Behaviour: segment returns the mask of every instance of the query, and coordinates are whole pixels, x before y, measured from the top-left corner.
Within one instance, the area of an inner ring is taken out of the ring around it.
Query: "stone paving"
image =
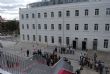
[[[81,74],[100,74],[96,72],[95,71],[90,69],[84,68],[81,72]]]
[[[48,48],[45,46],[46,47],[38,46],[34,43],[23,43],[19,42],[19,43],[14,44],[14,46],[7,47],[3,47],[5,48],[4,51],[11,52],[9,53],[15,54],[24,58],[30,58],[28,57],[26,55],[26,50],[28,49],[30,52],[30,57],[32,56],[32,52],[35,50],[33,49],[37,50],[38,49],[42,49],[43,53],[44,51],[47,52],[52,53],[54,48],[55,47],[48,47]],[[67,54],[62,54],[56,53],[59,55],[63,57],[67,57],[71,62],[71,63],[73,66],[73,72],[75,72],[77,68],[78,70],[80,67],[78,63],[78,62],[80,55],[81,52],[83,52],[78,50],[74,52],[76,53],[74,55],[72,54],[73,55]],[[87,69],[86,68],[80,73],[83,74],[90,74],[88,73],[93,74],[99,74],[93,70]]]
[[[14,54],[15,54],[24,58],[30,58],[28,57],[26,57],[26,52],[27,48],[30,52],[30,57],[32,56],[32,52],[35,50],[33,49],[37,50],[38,49],[42,49],[43,53],[44,51],[48,52],[52,53],[52,52],[54,48],[55,47],[49,47],[47,48],[45,44],[43,48],[42,46],[44,45],[40,46],[39,46],[35,43],[26,43],[19,42],[15,43],[13,46],[3,47],[5,48],[4,51],[6,50],[6,51],[11,53]],[[65,57],[69,58],[69,61],[70,59],[72,66],[73,64],[73,71],[74,71],[79,68],[81,67],[78,65],[78,63],[79,57],[81,52],[85,53],[82,51],[78,50],[74,52],[76,53],[74,55],[72,54],[73,55],[65,54],[57,54],[63,57]],[[82,74],[99,74],[93,70],[92,70],[85,68],[84,69],[81,73]],[[88,52],[90,56],[93,56],[93,51],[92,54],[90,50],[89,52]],[[100,55],[98,54],[101,59],[101,56],[100,56],[102,53]],[[105,55],[104,52],[103,55]],[[109,63],[108,61],[107,63]]]

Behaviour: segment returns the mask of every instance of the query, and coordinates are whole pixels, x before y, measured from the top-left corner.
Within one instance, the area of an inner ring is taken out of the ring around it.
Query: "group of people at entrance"
[[[58,56],[55,52],[51,53],[45,52],[44,53],[40,50],[38,48],[38,50],[33,52],[33,56],[34,58],[38,56],[40,56],[46,60],[46,64],[49,66],[53,66],[54,64],[60,60],[60,56]]]
[[[53,52],[55,52],[63,54],[74,54],[75,50],[71,47],[65,48],[67,47],[56,48],[58,47],[56,47]]]
[[[91,69],[93,69],[97,72],[99,72],[99,74],[109,74],[109,71],[108,67],[105,67],[104,64],[105,63],[100,61],[102,60],[97,60],[97,54],[95,52],[93,56],[94,56],[93,59],[89,58],[87,54],[86,53],[82,54],[81,52],[80,58],[80,62],[78,63],[82,66],[81,67],[79,71],[77,70],[78,71],[77,74],[80,74],[80,70],[83,70],[84,65],[85,66]]]

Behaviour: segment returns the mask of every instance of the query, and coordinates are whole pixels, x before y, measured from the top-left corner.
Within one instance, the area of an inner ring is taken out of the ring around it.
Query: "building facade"
[[[61,3],[57,2],[59,0],[44,0],[41,2],[33,3],[28,5],[27,8],[22,8],[19,9],[20,27],[20,37],[22,42],[31,42],[53,46],[71,46],[76,49],[90,49],[95,50],[110,51],[110,0],[64,0],[65,2],[62,0],[61,1]],[[46,5],[45,6],[45,1],[48,4]],[[51,2],[55,1],[54,2],[54,3]]]

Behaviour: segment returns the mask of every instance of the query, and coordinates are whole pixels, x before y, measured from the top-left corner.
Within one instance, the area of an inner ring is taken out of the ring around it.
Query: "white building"
[[[61,46],[65,46],[70,45],[77,49],[90,49],[97,50],[110,51],[110,0],[49,0],[43,0],[42,2],[38,2],[27,5],[27,8],[23,8],[19,10],[20,20],[20,33],[21,41],[24,42],[33,42],[41,44],[52,45]]]

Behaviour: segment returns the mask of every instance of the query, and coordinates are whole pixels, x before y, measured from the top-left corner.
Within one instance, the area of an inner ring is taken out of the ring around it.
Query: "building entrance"
[[[82,50],[86,50],[86,41],[82,41]]]
[[[77,41],[73,40],[73,49],[76,49],[76,42]]]
[[[97,50],[97,46],[98,42],[97,39],[94,39],[93,42],[93,50]]]

